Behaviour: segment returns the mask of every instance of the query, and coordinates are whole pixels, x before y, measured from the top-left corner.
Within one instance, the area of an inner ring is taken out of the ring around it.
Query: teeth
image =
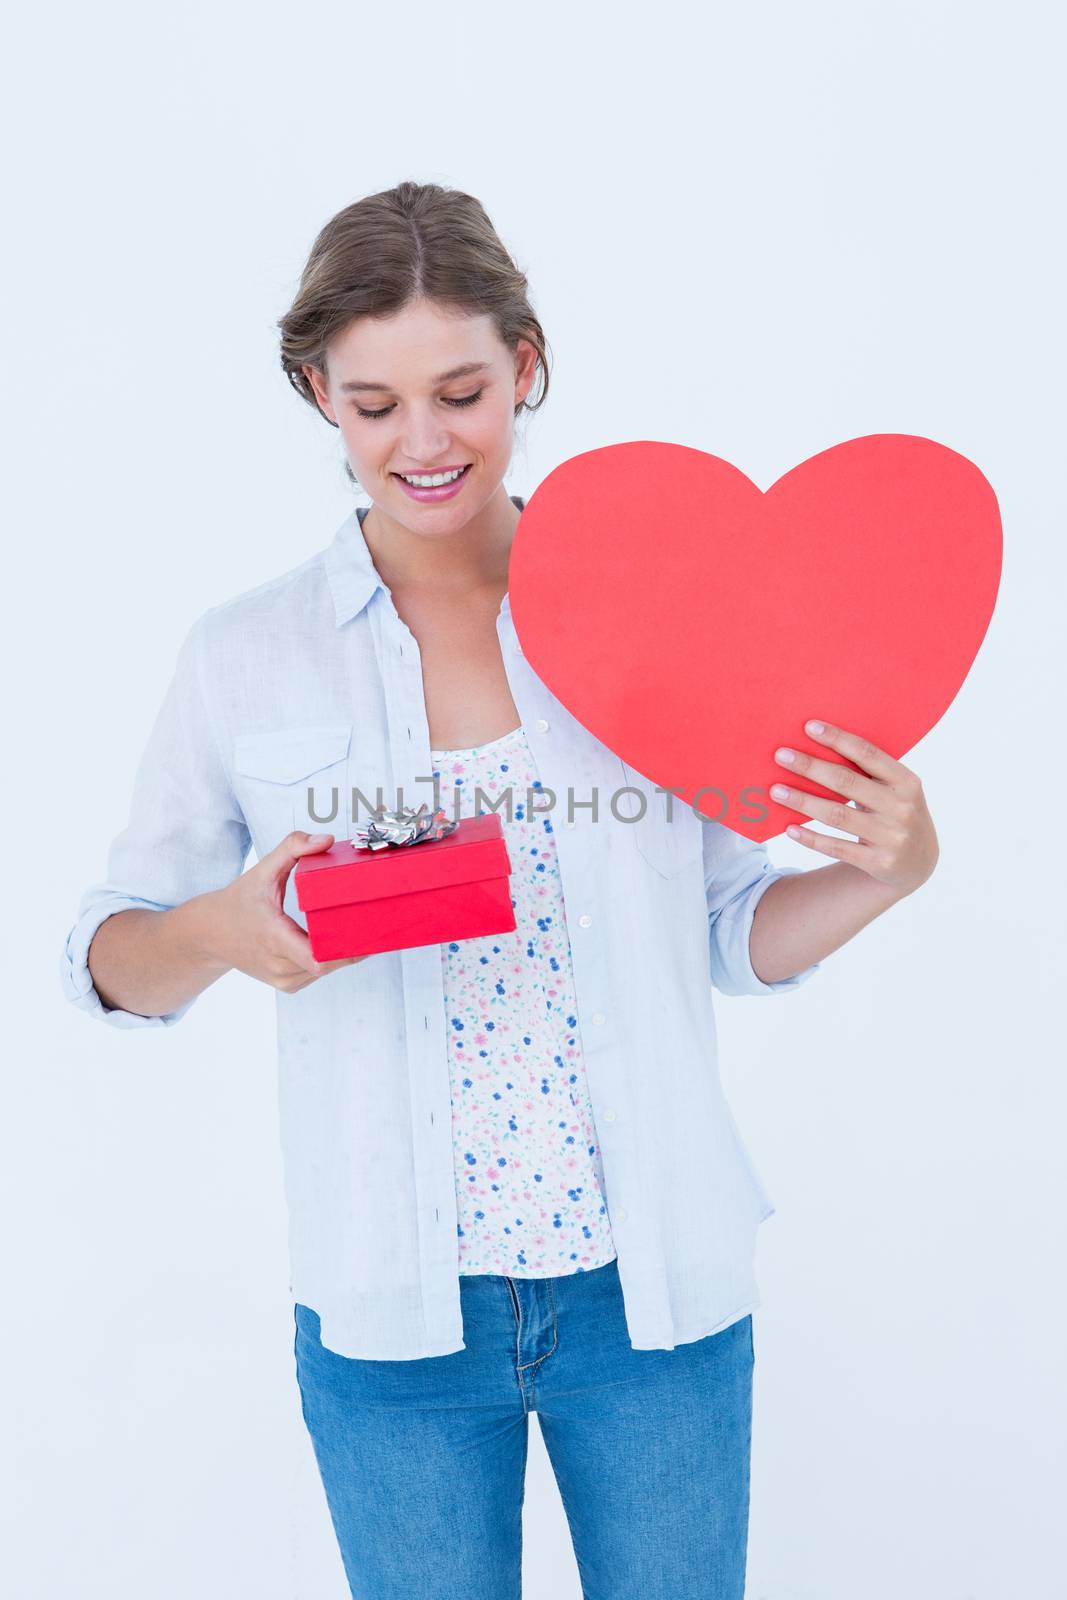
[[[453,481],[461,475],[465,468],[461,468],[449,473],[441,473],[430,475],[411,476],[406,474],[398,474],[415,487],[433,487],[442,485]]]

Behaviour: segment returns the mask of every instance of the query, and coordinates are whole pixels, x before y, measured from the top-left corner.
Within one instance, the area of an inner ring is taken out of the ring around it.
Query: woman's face
[[[509,466],[513,444],[514,407],[528,395],[536,373],[536,351],[522,339],[514,356],[500,340],[490,316],[448,312],[423,299],[388,318],[359,318],[332,341],[327,353],[327,378],[308,365],[303,368],[325,415],[338,424],[352,468],[361,485],[387,514],[415,532],[440,536],[464,525],[494,497]],[[429,475],[464,468],[462,476],[452,484],[429,490],[406,486],[400,475]]]

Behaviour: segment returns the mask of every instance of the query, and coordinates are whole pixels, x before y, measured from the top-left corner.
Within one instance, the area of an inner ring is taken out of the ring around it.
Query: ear
[[[537,364],[537,350],[530,341],[520,338],[517,342],[515,353],[515,404],[517,405],[524,400],[532,388],[536,374]]]
[[[327,389],[322,374],[314,367],[309,364],[303,364],[301,369],[306,379],[312,388],[319,408],[329,420],[335,424],[339,425],[328,397]]]

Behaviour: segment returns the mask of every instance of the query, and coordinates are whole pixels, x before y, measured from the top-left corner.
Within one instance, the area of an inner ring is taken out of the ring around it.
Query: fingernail
[[[795,752],[788,748],[779,748],[775,754],[778,761],[785,764],[792,764],[795,760]]]
[[[822,734],[824,730],[824,724],[820,721],[813,720],[806,723],[806,728],[809,733],[817,736]]]

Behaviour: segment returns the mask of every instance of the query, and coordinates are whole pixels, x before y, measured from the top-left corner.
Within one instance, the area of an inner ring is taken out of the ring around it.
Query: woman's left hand
[[[861,773],[833,762],[782,747],[775,752],[775,761],[795,775],[803,776],[845,797],[841,802],[824,799],[800,788],[771,785],[770,794],[776,801],[839,830],[855,835],[857,842],[824,835],[794,824],[786,830],[789,836],[823,854],[853,864],[901,897],[914,891],[931,876],[939,856],[938,842],[919,776],[860,735],[820,722],[807,722],[805,732],[863,769]]]

